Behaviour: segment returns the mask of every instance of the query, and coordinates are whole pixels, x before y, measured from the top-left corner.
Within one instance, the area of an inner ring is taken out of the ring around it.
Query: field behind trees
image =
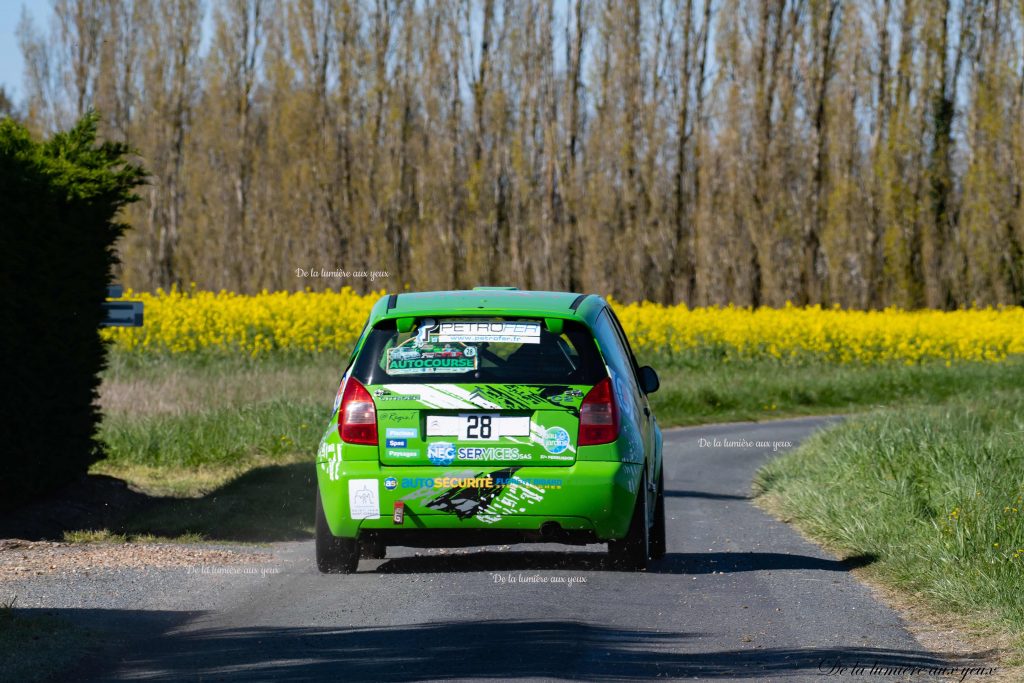
[[[606,292],[619,300],[779,306],[786,301],[855,307],[951,307],[1024,302],[1024,5],[1018,0],[648,0],[633,2],[490,0],[459,2],[195,0],[55,0],[48,25],[23,21],[19,35],[27,66],[21,116],[39,130],[59,129],[93,106],[102,114],[104,135],[134,145],[153,176],[142,200],[128,212],[134,230],[121,242],[125,284],[144,291],[179,283],[244,292],[351,284],[363,292],[382,283],[297,278],[296,269],[388,270],[390,290],[462,287],[485,283]]]

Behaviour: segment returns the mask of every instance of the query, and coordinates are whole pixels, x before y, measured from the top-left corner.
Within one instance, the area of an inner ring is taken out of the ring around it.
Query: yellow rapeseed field
[[[1024,354],[1024,308],[1012,307],[945,312],[890,309],[869,312],[797,307],[748,309],[737,307],[691,308],[647,303],[614,305],[637,352],[673,356],[737,359],[818,360],[841,363],[862,363],[942,361],[998,361],[1015,354]],[[371,307],[381,294],[359,295],[348,288],[335,292],[265,292],[253,296],[193,290],[150,293],[127,291],[123,298],[145,302],[145,325],[141,328],[107,328],[101,333],[122,350],[139,353],[178,354],[205,351],[243,353],[256,357],[279,351],[319,352],[349,350],[360,332]]]
[[[251,296],[222,291],[217,293],[193,289],[183,291],[173,289],[168,292],[158,289],[155,295],[126,289],[122,299],[142,301],[144,305],[144,325],[139,328],[106,328],[101,333],[125,351],[178,354],[202,351],[221,351],[248,354],[255,357],[281,350],[313,352],[348,350],[360,334],[372,307],[379,295],[360,296],[347,287],[337,292],[264,292]]]
[[[789,305],[781,309],[763,308],[754,309],[735,307],[689,309],[684,306],[667,307],[646,302],[617,307],[617,313],[635,345],[644,349],[661,350],[670,354],[707,353],[727,358],[771,358],[783,360],[818,359],[841,363],[901,362],[911,364],[929,360],[964,361],[1000,361],[1010,355],[1024,354],[1024,308],[1014,307],[947,312],[928,310],[907,311],[893,308],[877,311],[858,311],[812,307],[802,308]]]

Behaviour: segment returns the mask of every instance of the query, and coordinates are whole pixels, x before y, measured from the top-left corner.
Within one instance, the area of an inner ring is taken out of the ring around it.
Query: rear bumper
[[[624,538],[629,525],[642,468],[638,463],[579,461],[568,467],[523,467],[513,469],[492,466],[464,467],[391,467],[372,461],[343,461],[333,465],[317,462],[317,477],[327,522],[334,536],[379,540],[397,545],[432,546],[554,541],[572,543],[600,542]],[[396,524],[393,517],[396,501],[404,504],[404,523]]]

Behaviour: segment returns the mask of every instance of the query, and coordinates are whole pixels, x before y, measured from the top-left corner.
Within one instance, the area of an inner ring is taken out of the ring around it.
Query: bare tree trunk
[[[866,260],[866,279],[867,306],[872,309],[880,309],[883,305],[884,251],[883,236],[885,231],[883,162],[887,160],[885,149],[888,145],[888,129],[891,110],[891,98],[889,92],[890,64],[890,38],[889,25],[891,9],[891,0],[882,0],[881,15],[876,24],[879,36],[879,53],[876,86],[875,119],[871,145],[872,164],[871,175],[871,227],[867,237]]]
[[[687,149],[690,137],[690,100],[692,60],[691,38],[693,34],[693,0],[685,0],[683,8],[683,45],[680,57],[680,79],[676,137],[676,165],[674,177],[674,234],[672,254],[662,296],[663,304],[673,304],[682,284],[682,300],[692,302],[694,269],[692,235],[692,212],[687,210]]]
[[[581,186],[578,176],[578,151],[581,125],[580,118],[580,97],[583,47],[587,30],[584,19],[584,0],[575,0],[574,29],[570,34],[569,19],[566,26],[566,42],[568,73],[568,83],[567,146],[564,182],[568,190],[567,251],[568,271],[566,280],[568,291],[577,292],[583,288],[580,273],[584,265],[584,246],[579,230],[579,203],[581,199]],[[573,16],[567,7],[566,16]],[[567,4],[573,1],[567,0]]]
[[[828,209],[825,195],[828,169],[828,129],[827,108],[828,86],[832,77],[834,54],[834,34],[838,29],[836,23],[841,20],[839,14],[839,0],[829,0],[825,17],[821,19],[811,17],[821,25],[813,25],[817,70],[816,94],[813,117],[813,127],[815,139],[815,152],[812,169],[812,197],[813,207],[805,230],[800,285],[800,303],[806,305],[814,303],[828,303],[823,298],[822,284],[826,276],[818,271],[822,260],[821,245],[821,235],[827,221]]]

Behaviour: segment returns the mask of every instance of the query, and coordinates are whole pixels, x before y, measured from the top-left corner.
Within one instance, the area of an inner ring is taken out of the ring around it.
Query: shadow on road
[[[586,680],[615,680],[645,678],[751,679],[826,674],[835,666],[894,669],[904,667],[981,666],[989,652],[960,658],[923,651],[862,647],[735,649],[700,651],[701,633],[641,631],[591,625],[570,620],[532,621],[489,620],[473,622],[441,622],[381,628],[261,627],[197,630],[167,634],[149,650],[135,650],[124,658],[123,678],[144,677],[148,680],[199,680],[238,681],[261,680],[402,681],[457,678],[508,679],[524,677],[572,676]],[[117,679],[111,671],[89,672],[103,680]],[[139,613],[125,611],[120,617],[129,621]],[[78,614],[75,620],[81,624],[87,615]]]
[[[219,488],[199,498],[157,498],[137,516],[124,522],[124,530],[128,532],[172,536],[191,533],[201,534],[206,540],[262,542],[297,540],[312,538],[315,468],[312,462],[262,466],[249,471]]]
[[[687,490],[670,490],[666,489],[663,494],[667,497],[694,498],[699,498],[713,500],[734,500],[741,501],[752,500],[747,496],[727,494],[720,494],[701,491]]]
[[[605,553],[580,551],[485,551],[460,554],[426,555],[390,559],[373,570],[378,573],[406,574],[538,570],[614,571]],[[870,564],[878,558],[872,555],[861,555],[842,560],[834,560],[803,555],[754,552],[709,552],[705,553],[669,553],[661,560],[650,563],[647,572],[653,574],[698,574],[793,570],[847,571]]]
[[[199,534],[211,541],[273,542],[312,538],[315,469],[312,461],[257,467],[201,497],[187,498],[153,496],[130,489],[121,479],[99,475],[90,475],[41,500],[4,515],[0,522],[0,538],[18,538],[28,540],[61,540],[67,531],[106,529],[118,533],[175,537],[185,534]]]

